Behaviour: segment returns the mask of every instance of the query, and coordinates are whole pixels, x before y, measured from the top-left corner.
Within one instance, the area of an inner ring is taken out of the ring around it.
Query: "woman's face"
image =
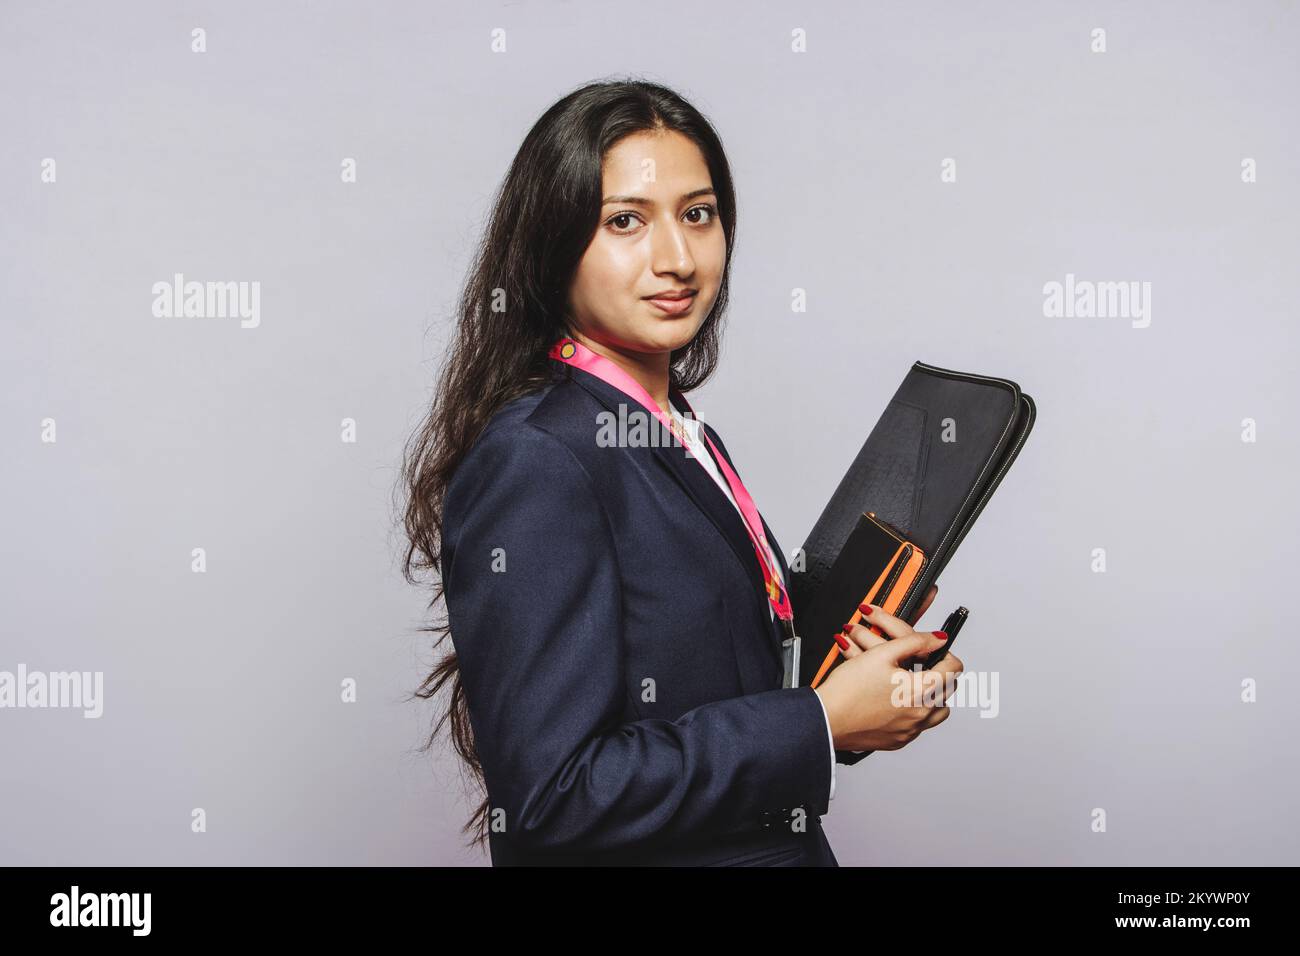
[[[726,256],[726,239],[717,211],[708,167],[698,147],[680,132],[640,132],[623,138],[608,151],[603,163],[601,221],[579,265],[569,292],[570,327],[611,348],[642,353],[670,352],[688,345],[708,314],[718,293]],[[691,293],[685,301],[653,300],[660,293],[673,294]]]

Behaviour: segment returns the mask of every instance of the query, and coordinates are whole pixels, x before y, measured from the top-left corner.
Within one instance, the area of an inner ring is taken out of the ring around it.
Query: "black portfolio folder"
[[[795,631],[802,637],[800,686],[808,686],[833,643],[833,633],[804,633],[799,614],[812,606],[864,512],[872,511],[924,551],[925,563],[894,615],[908,621],[973,524],[1024,445],[1036,417],[1034,401],[1010,380],[940,368],[918,361],[914,363],[824,509],[803,546],[804,568],[790,572]],[[845,589],[843,623],[847,623],[881,568],[851,568],[847,576],[842,565],[834,580],[860,580],[861,587]]]

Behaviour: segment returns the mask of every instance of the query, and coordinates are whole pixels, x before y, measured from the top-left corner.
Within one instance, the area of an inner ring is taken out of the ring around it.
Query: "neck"
[[[570,328],[568,332],[569,336],[594,352],[614,362],[637,381],[644,388],[663,411],[669,412],[669,371],[671,354],[667,352],[643,353],[606,345]]]

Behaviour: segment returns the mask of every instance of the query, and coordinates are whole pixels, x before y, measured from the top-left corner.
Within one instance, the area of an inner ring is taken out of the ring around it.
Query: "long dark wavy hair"
[[[550,345],[567,330],[569,290],[579,263],[601,222],[603,161],[608,150],[626,136],[643,131],[676,131],[696,143],[708,166],[728,250],[714,306],[691,342],[671,354],[670,382],[685,392],[706,381],[716,367],[722,318],[726,309],[736,216],[733,184],[721,141],[708,120],[679,94],[653,82],[630,79],[591,83],[573,91],[548,108],[528,132],[494,198],[490,217],[456,306],[457,325],[428,414],[405,446],[400,483],[405,496],[404,530],[409,542],[402,568],[407,583],[418,584],[416,572],[435,571],[429,608],[431,615],[444,595],[441,579],[441,546],[444,494],[457,467],[496,411],[512,400],[546,385],[556,373],[547,355]],[[476,749],[454,646],[439,660],[412,696],[430,700],[452,682],[446,706],[421,750],[428,751],[449,721],[452,744],[485,797],[461,830],[471,836],[466,846],[482,845],[487,838],[489,807],[481,764]],[[418,630],[439,635],[434,651],[452,634],[446,616]]]

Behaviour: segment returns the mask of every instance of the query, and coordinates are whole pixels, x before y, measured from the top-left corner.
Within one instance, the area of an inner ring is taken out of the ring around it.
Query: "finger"
[[[938,589],[936,585],[932,584],[920,605],[918,610],[911,616],[910,622],[913,627],[929,608],[937,594]]]
[[[864,649],[850,636],[847,624],[846,629],[841,632],[834,635],[835,641],[839,645],[841,656],[846,659],[851,659],[864,653]]]
[[[947,695],[942,675],[935,675],[932,671],[913,668],[903,668],[902,675],[894,675],[901,684],[896,700],[898,705],[914,710],[913,719],[919,722],[927,718],[931,709],[944,706]]]
[[[865,621],[891,639],[903,637],[914,632],[913,628],[904,621],[886,612],[878,606],[862,603],[859,607]]]
[[[901,667],[904,660],[929,654],[943,645],[932,633],[910,631],[906,635],[895,638],[880,646],[873,648],[871,652],[882,655],[896,667]]]
[[[918,663],[908,667],[901,667],[909,680],[907,687],[907,706],[919,710],[943,706],[955,687],[950,681],[955,681],[955,677],[945,672],[938,672],[928,669],[922,669]]]
[[[918,702],[923,706],[932,708],[944,706],[947,699],[955,689],[955,676],[947,672],[937,672],[931,669],[923,672],[922,683],[923,698]]]
[[[848,625],[845,625],[844,633],[854,645],[862,650],[867,650],[878,645],[888,643],[887,639],[875,633],[864,624],[858,622],[860,615],[855,614]]]
[[[964,665],[961,659],[949,652],[934,665],[930,670],[936,672],[953,675],[955,677],[961,674],[964,670]]]
[[[946,720],[951,714],[951,709],[946,706],[932,707],[929,714],[921,721],[922,730],[929,729]]]

